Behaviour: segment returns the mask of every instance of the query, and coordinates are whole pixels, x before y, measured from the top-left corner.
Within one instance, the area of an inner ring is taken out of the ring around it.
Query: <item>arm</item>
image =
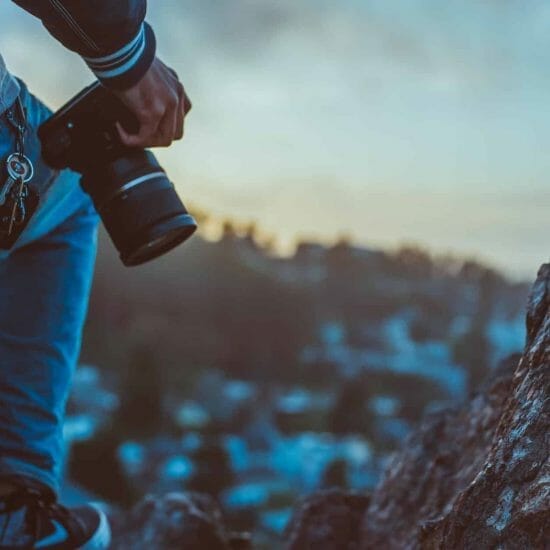
[[[181,138],[183,134],[183,120],[191,105],[176,74],[155,57],[156,42],[152,28],[144,21],[147,1],[141,0],[13,0],[20,6],[40,19],[49,32],[67,48],[79,54],[101,82],[115,93],[134,111],[140,122],[140,132],[130,136],[119,127],[121,139],[126,145],[145,147],[170,144],[172,140]]]
[[[146,0],[13,0],[20,6],[40,19],[49,32],[67,48],[81,55],[84,60],[103,84],[113,89],[126,89],[137,83],[150,67],[155,56],[155,37],[153,31],[144,21],[146,9]]]

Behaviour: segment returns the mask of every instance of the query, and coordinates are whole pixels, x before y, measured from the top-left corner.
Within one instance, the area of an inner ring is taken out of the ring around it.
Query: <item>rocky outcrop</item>
[[[424,530],[420,539],[424,548],[542,548],[550,546],[550,284],[550,264],[541,269],[531,295],[528,311],[526,348],[513,377],[511,391],[482,467],[467,488],[458,495],[449,510]]]
[[[334,491],[322,492],[307,499],[298,507],[286,533],[286,547],[290,550],[421,549],[542,549],[550,546],[550,264],[542,267],[530,297],[527,319],[527,342],[523,355],[511,358],[500,366],[480,392],[464,405],[430,415],[407,441],[390,464],[381,483],[369,497]],[[151,498],[138,505],[130,515],[115,522],[115,548],[196,549],[249,548],[248,537],[234,535],[225,530],[219,509],[209,498],[196,495],[173,494],[159,499]]]
[[[514,549],[538,549],[550,546],[550,289],[550,264],[542,267],[530,297],[527,319],[528,338],[523,356],[511,358],[500,367],[481,391],[462,407],[431,414],[408,440],[390,464],[382,481],[370,497],[370,503],[363,516],[359,536],[354,529],[339,531],[341,538],[336,542],[323,537],[323,526],[318,518],[324,518],[325,525],[331,526],[336,516],[332,513],[332,496],[319,494],[306,501],[300,510],[308,510],[308,503],[315,504],[316,514],[297,512],[289,529],[289,534],[300,533],[300,538],[289,538],[289,548],[320,548],[328,550],[359,547],[365,549],[482,549],[491,548]]]
[[[482,468],[511,389],[514,368],[518,358],[514,357],[502,364],[491,383],[481,392],[460,408],[446,410],[430,415],[404,445],[402,450],[390,464],[381,483],[373,493],[370,506],[364,517],[362,539],[364,548],[395,548],[416,547],[419,534],[434,520],[450,510],[457,495],[471,483]]]
[[[191,493],[173,493],[162,497],[148,496],[141,502],[125,517],[120,516],[112,518],[113,530],[112,550],[171,550],[175,549],[198,550],[244,550],[250,546],[246,536],[229,533],[225,528],[219,507],[207,496]]]
[[[353,550],[359,548],[361,533],[361,522],[369,503],[368,497],[354,494],[348,494],[338,490],[332,490],[317,494],[305,500],[298,508],[286,534],[288,550],[335,550],[343,548],[342,541],[346,542],[346,548]]]

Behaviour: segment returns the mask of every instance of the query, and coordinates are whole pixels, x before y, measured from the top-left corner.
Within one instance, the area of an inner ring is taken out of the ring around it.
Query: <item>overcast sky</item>
[[[539,264],[550,257],[550,4],[542,0],[337,0],[158,0],[151,3],[149,19],[157,31],[160,55],[177,69],[196,107],[188,120],[186,141],[160,154],[186,200],[214,213],[254,221],[288,245],[297,237],[331,240],[339,233],[351,234],[357,242],[377,246],[396,246],[402,242],[419,242],[435,251],[474,255],[517,276],[532,277]],[[52,106],[57,106],[91,79],[79,58],[59,47],[32,18],[5,0],[0,8],[0,49],[12,71],[26,78],[32,89]]]

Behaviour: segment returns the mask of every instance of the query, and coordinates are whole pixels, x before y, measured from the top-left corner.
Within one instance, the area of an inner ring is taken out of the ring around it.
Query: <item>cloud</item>
[[[518,41],[526,38],[525,33],[543,9],[540,2],[526,4],[511,0],[498,2],[473,0],[443,3],[439,0],[426,0],[422,3],[405,0],[390,2],[379,0],[347,0],[338,2],[323,0],[183,0],[174,0],[151,4],[150,11],[162,35],[162,40],[171,40],[175,47],[192,50],[196,47],[222,58],[251,62],[258,58],[265,59],[290,51],[298,57],[308,56],[312,64],[337,62],[344,66],[354,66],[355,73],[380,75],[381,70],[387,75],[393,72],[413,75],[422,80],[452,82],[466,86],[497,86],[509,79],[511,65],[525,64],[525,59],[517,56]]]
[[[547,56],[550,46],[548,0],[392,0],[150,0],[149,17],[157,32],[160,55],[179,72],[196,106],[185,129],[188,137],[182,145],[158,153],[174,178],[196,202],[221,213],[260,217],[270,229],[283,226],[288,239],[303,230],[321,232],[319,219],[329,219],[342,226],[326,227],[323,237],[343,229],[361,238],[391,239],[410,234],[435,246],[485,250],[492,243],[503,265],[527,261],[518,255],[523,239],[539,256],[547,251],[537,229],[544,219],[532,205],[543,203],[550,163],[543,149],[550,122],[547,105],[550,88]],[[0,6],[0,47],[10,67],[27,79],[40,96],[57,105],[90,81],[90,74],[78,58],[55,43],[38,24],[7,1]],[[458,201],[457,190],[477,193],[482,188],[496,198],[516,191],[524,200],[494,201],[494,233],[486,233],[484,243],[466,238],[468,219],[476,213],[476,198]],[[440,230],[446,214],[455,216],[455,233]],[[407,199],[399,212],[394,208],[399,198],[417,196],[413,209]],[[506,230],[512,233],[503,250],[498,235]],[[518,224],[506,221],[517,207]],[[433,222],[434,211],[442,213],[440,222]]]

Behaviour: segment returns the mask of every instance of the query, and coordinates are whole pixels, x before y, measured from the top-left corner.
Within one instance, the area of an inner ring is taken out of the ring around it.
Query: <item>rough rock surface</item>
[[[227,550],[232,548],[229,535],[224,528],[220,510],[209,497],[190,493],[175,493],[160,497],[148,496],[141,502],[125,517],[113,518],[113,542],[112,546],[113,550],[177,549],[202,550],[207,548],[214,550]]]
[[[519,357],[514,357],[502,364],[490,384],[462,407],[434,413],[425,419],[418,431],[413,434],[388,466],[383,480],[373,493],[370,505],[363,522],[363,547],[368,548],[394,548],[415,547],[418,535],[427,524],[450,510],[457,494],[468,486],[482,468],[510,391],[514,369]]]
[[[359,549],[361,520],[367,508],[369,501],[368,497],[354,494],[348,494],[338,490],[334,490],[319,493],[305,500],[298,508],[286,534],[288,550],[338,550],[343,548],[342,541],[346,543],[345,547],[351,550]]]
[[[425,530],[421,539],[423,546],[427,548],[506,548],[522,549],[550,547],[550,264],[542,267],[530,298],[527,320],[527,344],[513,378],[511,391],[483,466],[468,487],[458,495],[451,508],[443,517]]]

